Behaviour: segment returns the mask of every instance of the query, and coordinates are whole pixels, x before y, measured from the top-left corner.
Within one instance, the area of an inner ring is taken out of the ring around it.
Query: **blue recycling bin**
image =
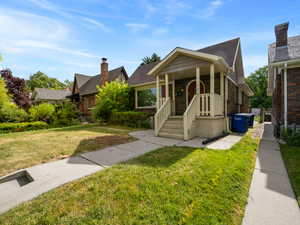
[[[240,114],[235,114],[238,115],[248,117],[248,127],[253,127],[254,123],[254,114],[250,113],[238,113]]]
[[[249,124],[249,117],[242,114],[233,114],[232,117],[232,125],[231,127],[233,132],[242,133],[243,133],[247,132]]]

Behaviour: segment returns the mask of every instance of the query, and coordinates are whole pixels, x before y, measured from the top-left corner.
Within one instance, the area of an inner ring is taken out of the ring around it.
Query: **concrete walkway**
[[[106,148],[96,151],[86,153],[76,156],[53,162],[46,163],[20,170],[20,171],[25,170],[30,174],[34,181],[23,186],[20,186],[16,180],[0,184],[0,213],[5,212],[23,202],[30,200],[39,195],[64,184],[99,171],[105,168],[129,159],[134,158],[159,148],[167,146],[180,146],[201,147],[205,147],[202,143],[203,139],[198,138],[187,141],[165,138],[155,137],[152,130],[131,132],[130,134],[140,140]],[[223,150],[229,148],[234,144],[240,140],[241,136],[231,135],[209,144],[206,147]]]
[[[243,225],[300,225],[300,211],[291,186],[281,155],[278,143],[273,136],[273,126],[269,123],[265,123],[263,137],[262,137],[259,149],[249,194],[248,203],[243,221]]]

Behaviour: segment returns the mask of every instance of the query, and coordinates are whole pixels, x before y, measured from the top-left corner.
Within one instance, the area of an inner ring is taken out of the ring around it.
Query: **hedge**
[[[0,133],[14,132],[18,132],[32,130],[44,129],[49,127],[49,126],[46,122],[36,121],[37,122],[32,122],[14,123],[0,123]]]
[[[125,112],[112,112],[109,122],[113,124],[123,125],[136,128],[149,128],[150,126],[150,114],[143,112],[127,111]]]

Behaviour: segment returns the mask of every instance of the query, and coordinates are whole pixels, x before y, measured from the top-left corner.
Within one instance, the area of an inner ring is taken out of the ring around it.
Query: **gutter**
[[[287,63],[288,62],[284,63],[284,127],[286,130],[287,126]]]
[[[271,66],[276,67],[287,67],[287,64],[293,64],[300,63],[300,59],[293,59],[291,60],[282,61],[278,62],[270,63]]]

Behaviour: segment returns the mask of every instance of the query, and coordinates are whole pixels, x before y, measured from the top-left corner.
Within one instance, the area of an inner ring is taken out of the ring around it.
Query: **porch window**
[[[156,88],[148,88],[150,89],[141,90],[137,91],[138,105],[138,107],[155,107],[156,101]]]

